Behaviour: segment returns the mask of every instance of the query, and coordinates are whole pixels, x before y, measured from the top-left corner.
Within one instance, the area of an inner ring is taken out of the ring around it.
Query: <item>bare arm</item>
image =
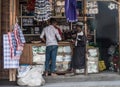
[[[62,39],[57,29],[55,29],[55,34],[58,39],[58,40],[62,40]]]
[[[45,36],[44,28],[41,34],[40,37],[40,38],[44,43],[45,41],[44,34]]]

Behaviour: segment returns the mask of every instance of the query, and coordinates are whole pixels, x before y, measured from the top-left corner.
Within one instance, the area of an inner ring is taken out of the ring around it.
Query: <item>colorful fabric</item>
[[[77,4],[76,0],[65,0],[65,13],[67,21],[72,22],[78,21],[77,20],[77,15],[76,10]]]
[[[4,50],[3,51],[4,55],[3,53],[4,61],[4,67],[5,69],[14,68],[18,68],[19,66],[19,59],[15,59],[11,58],[11,52],[9,42],[8,34],[4,34],[3,37],[3,48]]]
[[[35,20],[40,21],[45,21],[51,18],[51,11],[52,7],[49,1],[47,0],[36,0],[35,5],[34,18]]]
[[[15,38],[17,45],[17,50],[21,50],[22,52],[25,41],[25,39],[21,29],[20,28],[18,24],[15,24],[14,28],[14,32],[13,30],[15,37]]]
[[[23,44],[26,42],[25,39],[25,38],[21,29],[19,25],[17,24],[14,25],[17,27],[18,33],[19,36],[18,36],[20,39],[20,43]]]
[[[22,51],[21,50],[17,50],[17,44],[15,38],[15,36],[13,32],[11,32],[12,41],[13,47],[12,47],[14,51],[13,50],[13,55],[15,55],[11,57],[14,59],[20,59],[21,53],[22,55]]]
[[[10,47],[10,51],[11,59],[14,55],[14,51],[12,42],[11,33],[12,32],[8,32],[8,39]]]
[[[4,68],[8,69],[11,68],[18,68],[19,66],[19,60],[22,53],[23,48],[25,41],[25,39],[21,29],[20,28],[18,24],[15,24],[13,32],[8,32],[8,34],[4,34],[3,37],[3,46],[4,52],[3,50],[4,56],[3,55],[4,59]]]

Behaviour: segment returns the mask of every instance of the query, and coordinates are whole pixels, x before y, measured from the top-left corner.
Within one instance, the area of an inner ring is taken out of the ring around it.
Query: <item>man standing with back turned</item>
[[[57,39],[60,40],[61,40],[61,37],[58,31],[54,26],[56,26],[57,23],[55,19],[50,19],[50,25],[44,28],[41,34],[40,38],[45,42],[46,42],[46,54],[45,69],[45,76],[48,76],[48,72],[50,69],[51,75],[52,76],[56,76],[55,70],[56,66],[56,59],[58,47]],[[44,37],[45,35],[45,39]]]

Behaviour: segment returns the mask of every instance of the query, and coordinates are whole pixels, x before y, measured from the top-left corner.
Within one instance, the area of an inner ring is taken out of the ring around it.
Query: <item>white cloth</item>
[[[57,45],[58,45],[57,41],[58,40],[56,39],[61,40],[61,37],[57,29],[55,29],[55,27],[51,25],[49,25],[49,26],[44,28],[41,34],[40,38],[43,38],[45,34],[46,40],[46,46]]]
[[[75,46],[77,46],[78,40],[81,40],[77,37],[80,35],[81,36],[85,35],[84,34],[82,30],[81,32],[77,33],[76,42],[75,41]]]

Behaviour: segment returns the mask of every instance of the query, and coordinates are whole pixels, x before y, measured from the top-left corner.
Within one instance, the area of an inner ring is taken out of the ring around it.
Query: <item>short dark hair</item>
[[[50,24],[53,24],[58,22],[53,18],[50,19]]]
[[[76,27],[80,27],[82,30],[82,26],[80,25],[76,25]]]

